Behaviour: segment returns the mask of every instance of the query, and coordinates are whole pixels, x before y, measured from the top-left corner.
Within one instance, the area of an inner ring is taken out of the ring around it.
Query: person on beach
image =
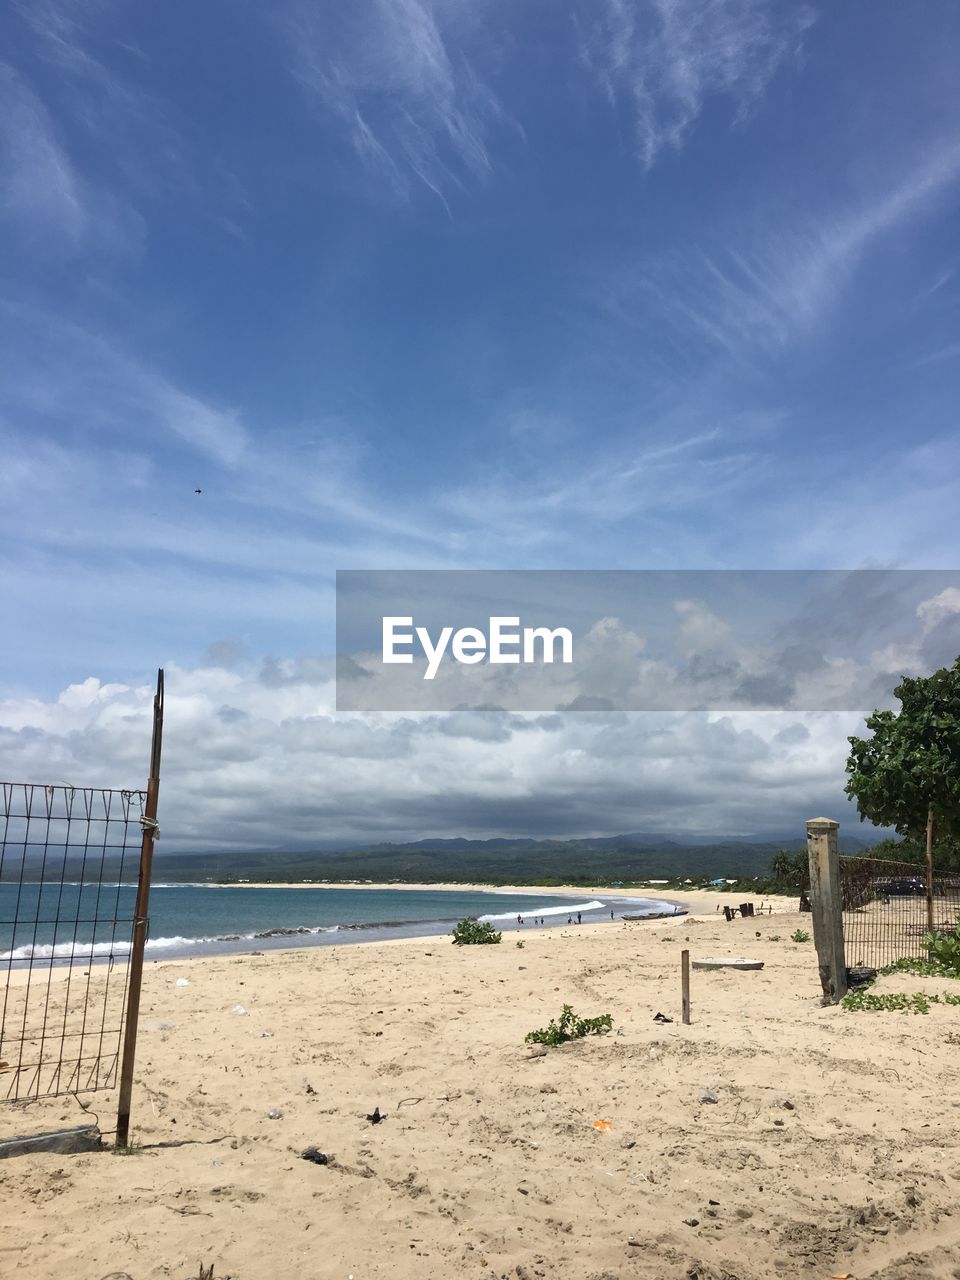
[[[568,916],[568,920],[567,922],[569,926],[572,922],[572,917],[570,916]]]
[[[517,920],[518,928],[522,926],[523,922],[522,917],[518,914]]]
[[[577,919],[578,925],[582,923],[582,913],[578,912],[577,915]]]

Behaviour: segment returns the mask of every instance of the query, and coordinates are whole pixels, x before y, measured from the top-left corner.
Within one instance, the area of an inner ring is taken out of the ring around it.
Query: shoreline
[[[655,887],[561,886],[493,885],[484,883],[422,882],[395,884],[376,882],[345,882],[317,884],[253,882],[249,884],[210,884],[210,888],[231,889],[332,889],[382,891],[387,890],[461,892],[477,892],[515,896],[547,894],[558,897],[601,896],[620,901],[642,899],[679,905],[691,916],[700,915],[710,918],[720,913],[723,906],[732,906],[749,897],[749,891],[744,891],[743,897],[727,892],[698,888],[672,890]],[[764,917],[768,914],[766,908],[771,906],[773,915],[797,911],[797,896],[781,894],[768,894],[754,900],[758,912],[762,904]]]
[[[602,895],[620,908],[612,920],[605,915],[565,924],[559,916],[554,923],[543,925],[524,924],[521,929],[507,921],[497,922],[505,942],[575,936],[587,928],[592,932],[600,927],[622,930],[653,925],[674,928],[682,923],[708,924],[723,920],[720,908],[729,904],[730,895],[709,894],[706,890],[672,894],[665,891],[625,890],[610,894],[601,889],[589,890],[575,886],[564,886],[557,890],[544,888],[542,893],[579,900],[589,894]],[[415,932],[418,926],[441,923],[437,921],[397,922],[395,936],[384,936],[377,926],[346,927],[302,935],[258,936],[235,939],[244,945],[209,948],[203,945],[173,949],[147,949],[144,963],[152,969],[222,960],[240,961],[262,956],[292,956],[330,950],[441,944],[450,940],[452,930]],[[31,970],[63,978],[79,969],[97,970],[108,964],[126,967],[130,953],[110,955],[38,958],[32,966],[10,967],[0,985],[11,990],[25,983]],[[759,921],[797,912],[797,902],[781,894],[763,899],[764,913],[753,918]],[[632,898],[678,907],[679,911],[625,917],[622,912]],[[491,886],[436,885],[406,885],[408,889],[454,892],[492,892]],[[500,893],[518,897],[524,891],[498,885]],[[341,888],[391,889],[397,886],[345,885]],[[367,928],[377,936],[363,936]],[[295,886],[325,888],[334,886]]]

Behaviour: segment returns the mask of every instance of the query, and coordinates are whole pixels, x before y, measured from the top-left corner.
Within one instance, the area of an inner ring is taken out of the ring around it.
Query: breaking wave
[[[568,905],[549,907],[527,907],[523,911],[498,914],[488,914],[480,916],[479,920],[483,922],[489,922],[515,920],[520,913],[524,918],[528,916],[537,917],[555,917],[605,909],[606,903],[594,900],[586,903],[572,903]]]

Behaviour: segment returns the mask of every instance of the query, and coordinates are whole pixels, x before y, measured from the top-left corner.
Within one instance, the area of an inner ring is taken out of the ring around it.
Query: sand
[[[119,1271],[137,1280],[196,1277],[201,1263],[213,1264],[216,1280],[297,1277],[409,1280],[435,1277],[732,1280],[849,1274],[859,1280],[960,1277],[960,1092],[960,1009],[935,1004],[928,1016],[822,1008],[813,945],[792,943],[789,935],[811,919],[789,912],[726,923],[715,914],[719,895],[703,895],[704,917],[547,930],[506,931],[501,946],[458,948],[438,938],[147,964],[133,1116],[136,1154],[33,1155],[0,1162],[3,1221],[0,1274],[98,1279]],[[523,1035],[557,1015],[565,1002],[586,1016],[611,1012],[615,1031],[531,1056]],[[764,959],[763,971],[693,973],[693,1024],[680,1024],[679,960],[684,945],[691,953]],[[0,1107],[0,1134],[22,1133],[86,1119],[75,1100]],[[107,1091],[84,1099],[105,1130],[112,1128],[117,1095]],[[932,980],[899,976],[874,989],[928,989]],[[331,1156],[326,1167],[299,1158],[309,1144]],[[387,1119],[374,1127],[365,1118],[377,1105]]]

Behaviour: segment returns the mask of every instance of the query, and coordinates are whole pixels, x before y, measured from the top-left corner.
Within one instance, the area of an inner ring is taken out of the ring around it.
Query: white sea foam
[[[65,960],[102,957],[113,955],[121,958],[129,954],[131,946],[129,941],[119,939],[114,942],[71,941],[57,944],[26,944],[9,951],[0,953],[0,962],[40,960]],[[242,941],[262,941],[268,937],[287,937],[336,932],[339,926],[320,926],[295,930],[293,935],[265,932],[194,937],[177,936],[148,939],[146,943],[146,951],[163,951],[175,949],[186,949],[202,944]]]
[[[0,953],[0,961],[21,961],[41,959],[58,959],[85,958],[111,955],[126,956],[132,947],[128,940],[118,940],[114,942],[99,942],[73,941],[55,944],[26,944],[9,951]],[[146,943],[146,950],[166,950],[193,946],[199,943],[217,940],[205,938],[189,938],[177,936],[149,939]]]
[[[540,907],[535,905],[531,907],[525,907],[522,911],[499,914],[489,914],[478,917],[481,922],[490,922],[516,920],[518,914],[524,918],[531,917],[545,917],[571,915],[605,908],[606,903],[596,900],[585,903],[548,907]]]

